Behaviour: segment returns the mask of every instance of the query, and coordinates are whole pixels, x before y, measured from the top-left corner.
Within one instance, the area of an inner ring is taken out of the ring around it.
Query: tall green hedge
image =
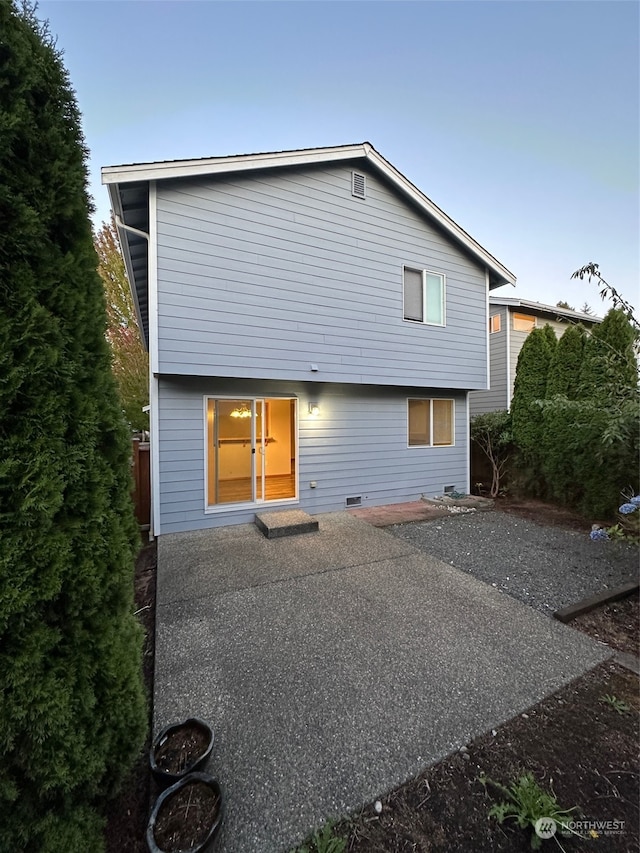
[[[574,505],[579,501],[580,491],[575,476],[574,466],[575,456],[580,450],[580,435],[576,429],[576,420],[580,418],[579,409],[571,403],[579,397],[579,380],[583,361],[586,333],[582,325],[572,325],[567,328],[558,342],[550,360],[546,394],[546,403],[543,413],[543,428],[541,440],[542,456],[542,470],[545,482],[545,491],[548,496],[564,504]]]
[[[535,329],[529,334],[520,351],[517,364],[513,398],[511,408],[513,441],[517,448],[522,481],[536,494],[541,494],[543,490],[543,480],[541,474],[541,446],[543,431],[543,411],[536,401],[545,400],[549,367],[555,344],[555,334],[548,325],[543,328]],[[554,344],[552,345],[549,333],[553,336]]]
[[[611,309],[586,342],[580,375],[579,390],[580,398],[590,406],[590,414],[580,424],[580,448],[574,459],[575,476],[581,487],[580,506],[586,513],[606,518],[619,503],[621,490],[629,489],[637,493],[638,483],[640,428],[640,401],[638,393],[638,369],[634,349],[634,330],[625,312],[619,309]]]
[[[621,489],[638,490],[640,416],[633,328],[623,311],[612,309],[588,337],[580,326],[569,326],[556,346],[547,331],[534,330],[523,346],[518,363],[512,411],[514,441],[519,451],[519,481],[530,493],[549,497],[599,519],[610,518],[620,500]]]
[[[84,149],[78,109],[62,62],[51,40],[29,10],[18,10],[11,0],[0,0],[0,415],[0,815],[0,850],[46,853],[84,853],[102,850],[101,825],[95,802],[116,787],[138,754],[146,730],[146,707],[141,674],[141,630],[133,614],[133,571],[137,534],[130,501],[129,442],[114,387],[105,337],[105,309],[90,226]]]
[[[622,309],[611,309],[605,316],[602,323],[595,327],[585,346],[583,363],[580,373],[580,397],[598,399],[612,403],[621,396],[627,396],[637,388],[638,381],[637,364],[634,351],[634,329]]]
[[[576,399],[579,395],[579,384],[584,355],[584,351],[586,339],[586,329],[580,324],[568,326],[557,343],[551,357],[545,398],[549,399],[560,393],[570,399]]]

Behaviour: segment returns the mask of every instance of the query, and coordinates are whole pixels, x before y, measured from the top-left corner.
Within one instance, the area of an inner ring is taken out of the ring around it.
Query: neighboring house
[[[553,328],[557,336],[561,336],[569,324],[580,323],[588,329],[601,322],[600,318],[579,312],[520,299],[491,296],[489,304],[490,391],[473,392],[470,396],[470,412],[472,416],[484,412],[510,408],[513,392],[518,355],[529,333],[535,328],[541,328],[548,324]]]
[[[515,281],[515,277],[367,143],[358,145],[239,156],[106,167],[102,172],[119,226],[125,260],[150,358],[150,374],[153,529],[155,534],[252,521],[257,509],[298,507],[313,513],[360,505],[392,503],[469,488],[469,391],[488,388],[488,290]]]

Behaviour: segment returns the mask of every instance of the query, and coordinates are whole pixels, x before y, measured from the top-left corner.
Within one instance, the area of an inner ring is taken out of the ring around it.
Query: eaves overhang
[[[518,309],[518,308],[548,317],[552,319],[565,320],[590,324],[597,324],[602,322],[602,318],[592,315],[587,314],[570,309],[566,309],[529,300],[507,297],[496,297],[492,296],[490,299],[490,306],[498,306]]]
[[[125,265],[133,297],[136,314],[146,348],[149,349],[148,294],[148,240],[141,234],[136,234],[117,226]],[[113,184],[108,186],[111,205],[116,219],[128,226],[144,233],[149,234],[149,195],[147,182],[138,181],[121,185]]]

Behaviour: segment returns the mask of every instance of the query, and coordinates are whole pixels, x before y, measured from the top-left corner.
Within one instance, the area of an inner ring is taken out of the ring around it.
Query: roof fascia
[[[103,167],[101,171],[102,183],[117,189],[118,183],[124,183],[220,174],[290,166],[300,166],[357,159],[365,159],[423,211],[464,247],[499,280],[493,287],[516,283],[516,276],[486,250],[416,187],[388,161],[374,149],[369,142],[353,145],[282,152],[166,162]]]
[[[407,195],[422,209],[438,222],[444,230],[453,236],[475,256],[480,259],[487,268],[492,271],[505,283],[516,284],[516,276],[480,245],[466,232],[416,187],[389,162],[370,146],[368,146],[367,159],[393,183]]]
[[[102,183],[108,185],[135,181],[158,180],[244,171],[260,169],[314,164],[366,157],[368,143],[354,145],[297,151],[258,154],[156,163],[149,163],[103,167],[101,171]]]
[[[551,306],[526,300],[504,297],[492,297],[490,299],[490,304],[511,307],[521,307],[537,313],[553,315],[570,319],[580,320],[584,320],[588,322],[597,323],[601,322],[601,318],[583,313],[560,308],[556,306]]]

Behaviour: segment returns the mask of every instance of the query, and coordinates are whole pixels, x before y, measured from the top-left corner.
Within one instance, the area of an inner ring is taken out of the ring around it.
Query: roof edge
[[[576,319],[582,319],[594,323],[598,323],[602,322],[602,318],[595,315],[591,315],[581,312],[524,299],[520,299],[516,297],[504,297],[490,296],[490,304],[508,307],[520,307],[543,313],[556,314],[559,316]]]
[[[368,142],[349,145],[254,154],[235,155],[209,158],[167,161],[103,167],[101,171],[102,183],[106,185],[138,181],[166,179],[261,169],[312,164],[358,158],[366,158],[372,147]]]
[[[482,259],[488,268],[498,275],[501,280],[500,284],[495,283],[494,287],[507,283],[515,286],[516,276],[506,267],[485,249],[430,199],[369,144],[365,143],[370,150],[366,158],[371,162],[397,186],[409,196],[446,230],[454,236],[474,254]]]
[[[516,285],[516,276],[484,248],[377,151],[368,141],[357,144],[266,153],[235,155],[220,157],[145,163],[103,167],[101,171],[102,183],[117,191],[119,184],[230,173],[290,166],[299,166],[358,159],[366,160],[465,248],[493,274],[490,289],[506,284]]]

